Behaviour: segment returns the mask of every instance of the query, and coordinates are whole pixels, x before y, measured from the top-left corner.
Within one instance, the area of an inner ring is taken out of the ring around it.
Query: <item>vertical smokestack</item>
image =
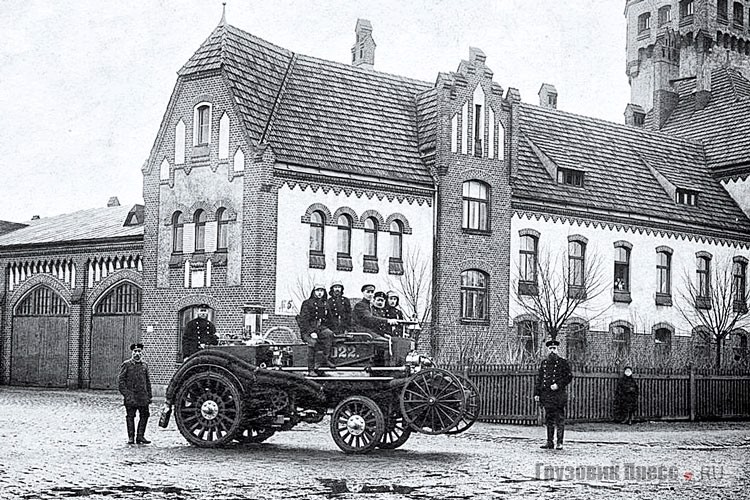
[[[376,45],[372,37],[372,26],[369,20],[363,19],[358,19],[355,30],[356,36],[356,40],[352,49],[352,65],[358,67],[369,69],[373,69],[374,65],[374,54]]]
[[[538,93],[539,97],[540,106],[548,108],[556,109],[557,105],[557,98],[558,94],[556,89],[554,85],[543,83]]]

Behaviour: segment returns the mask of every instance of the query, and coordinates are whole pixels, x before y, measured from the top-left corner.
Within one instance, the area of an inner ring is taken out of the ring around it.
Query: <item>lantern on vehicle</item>
[[[262,334],[263,331],[262,324],[264,317],[264,307],[258,304],[243,304],[244,322],[243,333],[246,340],[256,337]]]

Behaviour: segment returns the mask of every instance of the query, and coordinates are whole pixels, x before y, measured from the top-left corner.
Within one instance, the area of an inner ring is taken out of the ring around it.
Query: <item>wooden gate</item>
[[[95,306],[92,321],[91,356],[90,371],[90,388],[95,389],[117,389],[117,378],[122,362],[130,357],[130,344],[138,342],[140,337],[142,296],[140,288],[129,282],[125,282],[116,286],[99,300]]]
[[[13,320],[13,327],[11,343],[11,365],[10,384],[15,385],[58,387],[66,387],[69,360],[68,349],[69,306],[56,292],[45,286],[39,286],[26,296],[16,308]]]

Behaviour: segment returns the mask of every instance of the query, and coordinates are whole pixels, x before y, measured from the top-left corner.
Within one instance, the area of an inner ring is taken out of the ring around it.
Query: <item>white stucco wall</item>
[[[546,252],[553,256],[559,254],[561,258],[567,259],[568,235],[581,235],[588,239],[587,256],[600,255],[605,291],[595,299],[586,303],[588,308],[577,310],[575,316],[591,321],[590,330],[607,331],[611,322],[619,320],[627,321],[635,326],[636,333],[650,334],[652,326],[664,321],[674,326],[676,335],[690,335],[691,328],[675,306],[681,299],[680,293],[686,291],[685,277],[696,280],[696,252],[703,251],[712,254],[712,266],[731,265],[733,256],[750,257],[750,252],[747,247],[722,245],[710,240],[698,241],[673,235],[651,233],[605,227],[592,224],[580,225],[562,220],[527,218],[514,214],[511,224],[511,277],[516,278],[519,260],[520,229],[534,229],[540,233],[539,246],[540,261]],[[633,245],[630,257],[631,304],[617,303],[612,301],[614,273],[615,241],[625,240]],[[657,282],[657,257],[656,248],[663,245],[672,249],[672,294],[673,306],[656,306],[655,301]],[[512,289],[510,296],[510,320],[525,312],[515,299],[515,293]]]
[[[348,196],[343,190],[336,194],[332,188],[326,193],[321,189],[314,191],[309,187],[303,190],[298,184],[292,189],[286,183],[278,190],[278,211],[279,229],[277,243],[277,264],[275,313],[280,314],[296,314],[303,299],[309,296],[312,283],[322,283],[328,288],[333,281],[340,280],[345,288],[345,295],[350,298],[361,297],[360,288],[364,283],[373,283],[379,291],[396,290],[399,277],[388,273],[390,252],[390,234],[386,231],[378,231],[378,260],[379,270],[377,274],[363,272],[364,231],[356,228],[352,229],[351,241],[352,271],[337,271],[337,226],[325,226],[324,247],[326,269],[310,269],[308,256],[310,225],[301,221],[308,208],[315,203],[325,205],[332,215],[341,207],[350,207],[360,219],[362,214],[370,209],[376,211],[386,220],[391,214],[399,213],[407,219],[412,233],[403,235],[403,256],[405,268],[410,256],[416,256],[420,266],[424,263],[426,270],[431,271],[433,246],[433,207],[427,203],[409,202],[405,200],[360,196],[352,192]]]

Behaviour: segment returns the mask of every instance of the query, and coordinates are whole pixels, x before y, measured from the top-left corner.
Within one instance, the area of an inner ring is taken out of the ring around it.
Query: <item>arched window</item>
[[[205,211],[199,209],[195,213],[193,218],[195,226],[195,252],[205,252],[205,236],[206,216]]]
[[[566,336],[566,343],[567,347],[566,354],[570,362],[583,363],[585,359],[588,328],[586,324],[582,322],[573,322],[568,325]]]
[[[614,288],[615,292],[630,292],[630,249],[624,246],[615,247],[614,283]]]
[[[377,257],[377,241],[378,221],[373,217],[368,217],[364,223],[365,240],[364,253],[365,257]]]
[[[697,257],[696,266],[696,273],[697,277],[696,286],[697,298],[706,301],[710,301],[711,275],[711,259],[707,256],[703,255]]]
[[[530,361],[535,359],[537,354],[539,343],[539,324],[537,321],[530,319],[526,319],[517,321],[517,332],[520,345],[522,349],[522,358],[524,362]]]
[[[324,247],[324,227],[325,219],[323,214],[319,211],[313,211],[310,216],[310,252],[315,253],[322,254]]]
[[[352,222],[350,216],[345,214],[343,214],[338,217],[338,254],[342,256],[351,256],[351,234]]]
[[[747,271],[747,260],[742,257],[735,257],[733,264],[733,308],[734,312],[743,312],[747,311],[747,279],[746,275]]]
[[[402,245],[403,227],[401,221],[393,220],[390,225],[391,254],[391,258],[402,260]]]
[[[183,249],[183,237],[184,225],[183,216],[182,212],[178,211],[173,214],[172,219],[172,231],[173,253],[182,253]]]
[[[197,121],[197,124],[195,128],[196,138],[196,145],[205,145],[210,143],[211,109],[208,104],[204,104],[197,107],[195,117]]]
[[[228,226],[229,220],[226,208],[218,208],[216,215],[217,225],[217,251],[226,251],[228,244]]]
[[[33,289],[16,307],[15,316],[65,316],[69,314],[69,309],[68,305],[63,298],[58,295],[54,290],[44,285],[40,285]],[[38,345],[35,349],[39,349]]]
[[[569,241],[568,286],[568,296],[576,298],[584,298],[585,294],[585,259],[586,243],[581,240],[575,239]]]
[[[642,14],[638,18],[638,32],[639,34],[649,30],[651,26],[651,12],[647,12]]]
[[[668,358],[671,352],[672,338],[672,330],[665,327],[660,327],[655,329],[654,334],[655,348],[655,352],[657,363],[664,361]]]
[[[461,273],[461,318],[465,320],[479,320],[486,321],[489,317],[488,304],[489,292],[488,288],[489,282],[488,275],[480,270],[468,270]]]
[[[630,352],[632,329],[630,325],[624,322],[619,322],[611,325],[610,329],[612,333],[612,339],[614,346],[617,359],[621,360],[628,356]]]
[[[463,229],[482,231],[489,231],[489,187],[486,183],[475,180],[463,182],[463,208],[462,225]]]
[[[671,251],[665,249],[657,251],[657,264],[656,268],[657,272],[657,293],[656,295],[657,305],[671,305]]]
[[[523,235],[520,239],[520,280],[527,283],[537,283],[537,278],[538,243],[538,237],[531,235]]]
[[[735,2],[733,5],[733,26],[741,29],[744,25],[744,8],[743,4],[739,2]]]
[[[728,21],[728,0],[717,0],[717,18],[721,23],[721,21],[726,22]]]

